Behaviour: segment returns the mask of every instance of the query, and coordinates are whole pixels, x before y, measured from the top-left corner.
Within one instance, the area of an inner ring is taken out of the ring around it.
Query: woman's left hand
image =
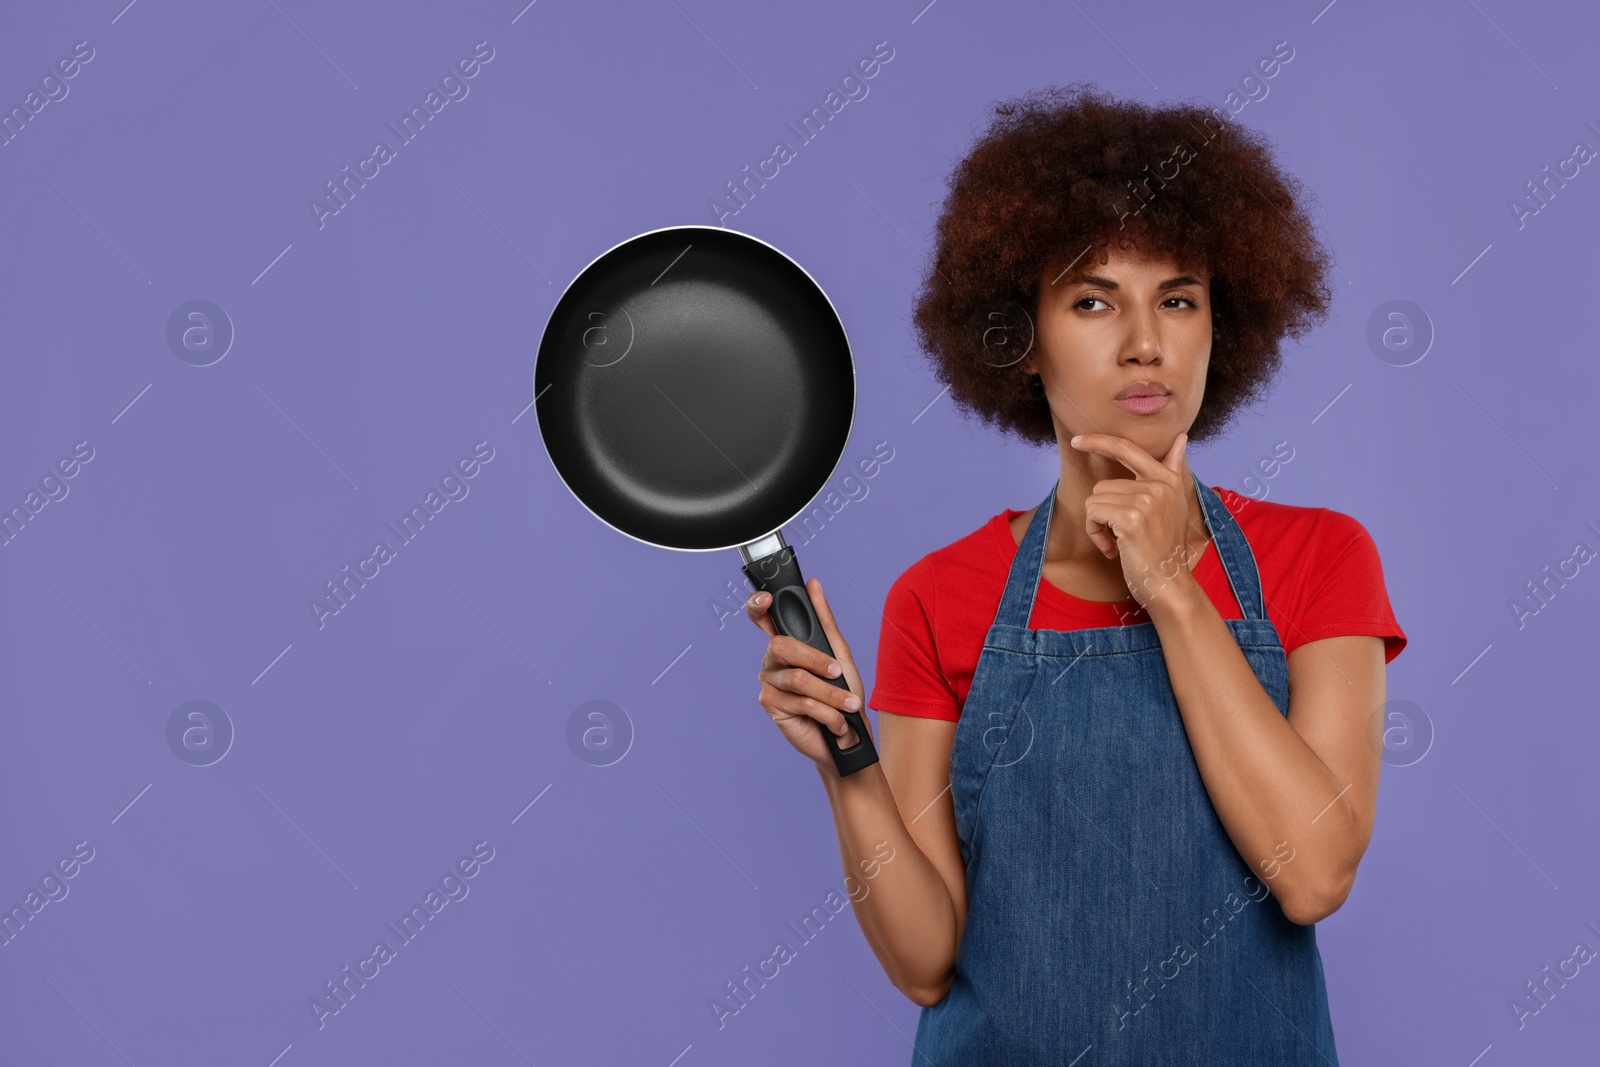
[[[1107,479],[1096,482],[1086,501],[1086,531],[1107,558],[1121,558],[1124,578],[1132,595],[1147,609],[1164,583],[1189,574],[1189,488],[1193,481],[1186,459],[1187,433],[1180,433],[1161,462],[1128,438],[1092,432],[1072,437],[1072,447],[1116,460],[1135,474],[1135,479]]]

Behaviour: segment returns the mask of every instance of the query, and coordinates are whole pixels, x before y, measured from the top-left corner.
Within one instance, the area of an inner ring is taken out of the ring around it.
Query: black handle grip
[[[780,550],[745,564],[742,569],[756,589],[773,595],[769,613],[779,633],[796,639],[832,657],[833,652],[809,598],[793,546],[786,545]],[[840,709],[858,737],[857,743],[846,749],[841,748],[837,736],[823,724],[818,725],[829,747],[839,775],[848,775],[878,762],[879,758],[866,727],[862,713]],[[842,672],[839,678],[823,678],[832,685],[849,690]]]

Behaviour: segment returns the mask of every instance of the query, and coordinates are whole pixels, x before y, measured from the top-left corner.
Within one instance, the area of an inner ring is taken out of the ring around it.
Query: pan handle
[[[796,639],[832,657],[834,653],[811,603],[793,547],[783,543],[782,535],[776,533],[755,543],[759,550],[778,545],[779,549],[751,559],[747,546],[740,548],[747,561],[742,569],[756,590],[771,593],[773,598],[769,613],[779,633]],[[828,728],[818,723],[841,776],[849,775],[878,762],[879,758],[861,713],[839,709],[857,734],[858,742],[847,749],[841,749],[838,737]],[[822,679],[834,685],[848,690],[848,684],[841,673],[839,678]]]

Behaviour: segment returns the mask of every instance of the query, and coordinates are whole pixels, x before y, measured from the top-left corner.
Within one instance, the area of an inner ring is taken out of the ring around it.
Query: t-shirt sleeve
[[[902,574],[891,586],[882,612],[874,687],[867,705],[881,712],[958,721],[961,713],[957,695],[939,667],[934,635],[934,586],[930,561],[925,557]]]
[[[1386,590],[1380,558],[1375,543],[1363,525],[1352,517],[1326,508],[1317,531],[1317,547],[1301,599],[1300,618],[1284,641],[1286,654],[1303,643],[1338,636],[1363,635],[1383,637],[1385,643],[1385,663],[1393,660],[1406,645],[1407,639],[1395,617]]]

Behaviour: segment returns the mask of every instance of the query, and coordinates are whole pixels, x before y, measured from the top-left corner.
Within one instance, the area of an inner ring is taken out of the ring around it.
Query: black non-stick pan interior
[[[657,546],[689,550],[723,549],[746,544],[776,530],[806,507],[831,475],[843,452],[854,414],[854,368],[845,331],[825,292],[789,257],[756,238],[716,227],[686,226],[650,231],[614,247],[589,265],[560,297],[543,334],[533,380],[537,415],[545,446],[561,478],[588,510],[619,531]]]

